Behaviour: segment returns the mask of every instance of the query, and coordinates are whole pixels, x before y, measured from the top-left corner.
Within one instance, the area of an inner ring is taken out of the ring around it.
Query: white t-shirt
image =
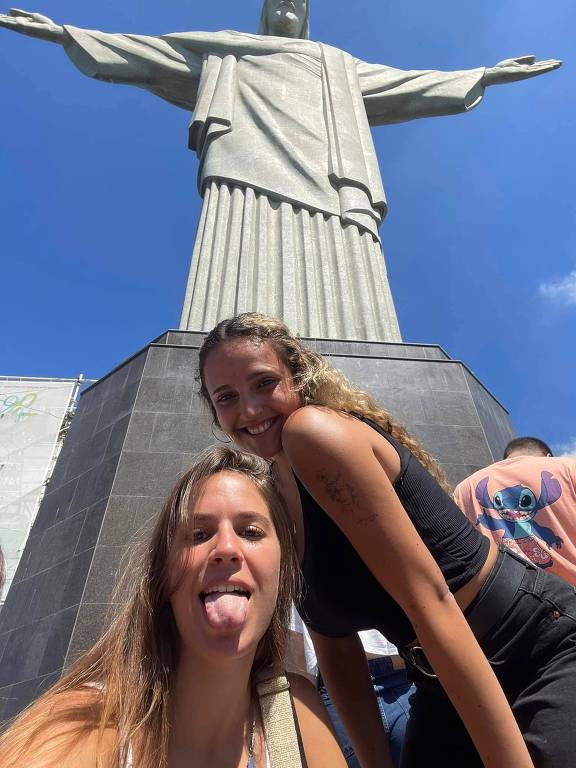
[[[289,671],[304,675],[315,682],[318,675],[318,665],[314,647],[309,633],[296,608],[292,606],[290,625],[291,632],[288,655],[286,666]],[[393,656],[398,654],[398,649],[379,632],[375,630],[366,630],[358,633],[365,652],[371,656]]]

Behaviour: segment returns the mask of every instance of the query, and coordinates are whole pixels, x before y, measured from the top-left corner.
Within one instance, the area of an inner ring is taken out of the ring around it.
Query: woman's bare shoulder
[[[312,406],[305,406],[292,413],[285,423],[282,434],[283,448],[294,467],[303,469],[321,458],[344,465],[355,457],[365,457],[373,453],[389,477],[395,478],[399,472],[400,464],[397,450],[374,429],[363,421],[350,414],[326,407]]]
[[[313,684],[307,679],[297,674],[292,674],[287,676],[289,680],[307,762],[309,768],[346,768],[346,762],[337,741],[326,710]]]
[[[335,410],[325,406],[307,405],[296,410],[289,416],[284,425],[282,433],[283,443],[289,442],[290,444],[305,443],[331,442],[335,437],[346,437],[351,438],[358,437],[364,434],[363,430],[364,424],[350,414]]]

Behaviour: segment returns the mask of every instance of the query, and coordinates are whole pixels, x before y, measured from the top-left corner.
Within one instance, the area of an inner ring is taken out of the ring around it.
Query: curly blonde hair
[[[239,339],[243,339],[259,343],[269,342],[291,373],[297,390],[301,393],[304,404],[323,406],[339,411],[364,417],[374,422],[394,438],[406,446],[422,465],[437,481],[445,491],[451,494],[452,490],[445,474],[437,462],[402,425],[394,421],[390,413],[377,403],[371,395],[352,384],[343,373],[333,367],[319,354],[306,347],[298,337],[294,336],[282,321],[259,313],[245,313],[222,321],[206,336],[199,353],[199,372],[200,394],[211,410],[214,421],[218,424],[216,412],[204,382],[204,368],[210,352],[223,342]]]

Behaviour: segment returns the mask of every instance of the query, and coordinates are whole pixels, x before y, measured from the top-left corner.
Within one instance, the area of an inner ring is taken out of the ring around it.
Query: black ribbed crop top
[[[303,588],[298,608],[303,620],[315,631],[328,637],[341,637],[364,629],[377,629],[400,648],[414,641],[415,634],[410,621],[400,606],[380,585],[347,538],[296,477],[303,511],[304,527],[304,553],[302,562]],[[394,488],[405,510],[442,572],[451,591],[456,592],[480,570],[488,557],[489,541],[471,523],[408,449],[373,422],[361,419],[389,441],[400,455],[401,470]],[[394,552],[382,552],[382,557],[393,558]]]

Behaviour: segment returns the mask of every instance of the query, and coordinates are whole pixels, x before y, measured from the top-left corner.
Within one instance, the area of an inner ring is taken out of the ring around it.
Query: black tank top
[[[415,640],[415,632],[407,616],[399,605],[380,585],[347,538],[296,478],[303,510],[304,530],[304,553],[302,563],[303,587],[298,609],[303,619],[314,631],[329,637],[342,637],[361,630],[377,629],[400,648]],[[454,593],[467,583],[482,567],[488,557],[489,541],[473,525],[410,451],[372,421],[361,418],[393,445],[400,457],[401,469],[394,488],[407,514],[441,570],[450,590]],[[383,551],[382,558],[393,559],[395,553]]]

